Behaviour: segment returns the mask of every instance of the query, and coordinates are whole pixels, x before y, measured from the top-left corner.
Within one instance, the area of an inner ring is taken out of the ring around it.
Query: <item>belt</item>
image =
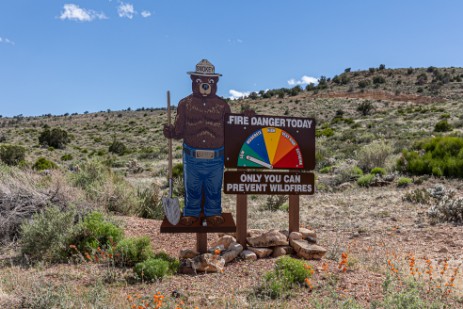
[[[224,155],[224,151],[223,149],[217,150],[207,150],[195,149],[185,148],[183,149],[185,153],[186,154],[193,157],[201,159],[212,159],[220,157]]]

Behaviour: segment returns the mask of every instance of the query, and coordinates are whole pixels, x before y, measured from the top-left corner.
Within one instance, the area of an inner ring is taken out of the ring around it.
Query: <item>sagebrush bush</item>
[[[335,167],[334,172],[335,176],[333,180],[335,186],[343,183],[357,180],[357,179],[363,175],[363,171],[357,166],[356,167],[357,162],[356,161],[350,162],[349,160],[345,162],[343,162]]]
[[[40,144],[46,146],[52,147],[58,149],[64,149],[66,146],[70,141],[67,131],[60,128],[54,128],[50,130],[49,128],[45,128],[41,133],[38,139]]]
[[[149,237],[145,236],[141,237],[127,238],[120,240],[119,242],[114,250],[114,254],[116,262],[121,265],[128,266],[133,266],[138,263],[154,257],[154,252]]]
[[[68,254],[68,247],[71,242],[73,237],[77,230],[75,225],[76,211],[72,209],[62,210],[54,206],[45,209],[43,212],[35,214],[30,220],[24,222],[21,226],[20,240],[21,248],[21,253],[33,262],[39,261],[43,261],[52,263],[65,261]]]
[[[138,215],[143,218],[162,220],[164,217],[164,211],[162,205],[162,201],[160,197],[160,189],[157,184],[153,183],[150,187],[142,190],[139,190],[137,194],[140,201],[140,206],[138,211]]]
[[[275,211],[279,210],[288,199],[288,197],[284,195],[271,195],[269,196],[268,196],[265,204],[261,206],[260,210],[264,210]]]
[[[362,147],[359,151],[357,157],[359,162],[359,166],[362,170],[366,171],[370,171],[372,169],[376,167],[382,167],[385,163],[388,156],[393,153],[393,148],[389,144],[384,141],[380,140],[381,141],[375,141],[369,144]]]
[[[57,168],[57,166],[54,162],[43,157],[39,157],[41,158],[38,158],[32,167],[34,169],[40,171],[44,170],[48,170]]]
[[[114,153],[118,155],[123,155],[127,153],[127,148],[124,143],[115,139],[114,139],[108,149],[109,152]]]
[[[413,150],[405,150],[402,152],[402,156],[397,163],[399,169],[414,175],[425,175],[425,174],[438,176],[455,177],[463,178],[463,138],[459,137],[435,137],[433,138],[425,139],[417,143],[413,146]]]
[[[16,145],[0,145],[0,160],[6,164],[9,165],[14,166],[25,160],[25,156],[26,150],[24,147]]]

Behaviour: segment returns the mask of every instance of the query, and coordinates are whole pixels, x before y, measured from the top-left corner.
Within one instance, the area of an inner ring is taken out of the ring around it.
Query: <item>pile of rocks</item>
[[[202,254],[190,249],[180,251],[180,257],[181,263],[179,272],[189,274],[200,272],[223,272],[225,264],[230,262],[239,257],[244,260],[257,260],[258,258],[277,257],[294,254],[301,258],[308,259],[321,259],[326,253],[326,249],[316,244],[316,233],[308,229],[301,228],[299,232],[295,232],[289,233],[289,231],[273,229],[269,231],[255,230],[248,231],[247,243],[248,245],[246,250],[238,243],[233,235],[220,235],[219,239],[213,243],[208,253]]]

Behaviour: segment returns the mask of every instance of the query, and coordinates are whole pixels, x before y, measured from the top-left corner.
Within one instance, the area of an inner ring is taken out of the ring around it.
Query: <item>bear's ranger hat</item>
[[[215,77],[222,76],[222,74],[216,73],[215,72],[215,66],[210,63],[207,59],[202,59],[196,66],[196,71],[194,72],[187,72],[187,74],[192,75],[202,76],[211,77]]]

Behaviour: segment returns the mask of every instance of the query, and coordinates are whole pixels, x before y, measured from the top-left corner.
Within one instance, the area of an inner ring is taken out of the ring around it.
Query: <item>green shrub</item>
[[[39,157],[41,158],[38,158],[32,167],[34,169],[38,171],[53,169],[57,168],[57,165],[53,162],[43,157]]]
[[[370,174],[368,174],[361,177],[357,180],[357,184],[360,186],[365,187],[369,187],[371,183],[375,176],[376,175]]]
[[[372,169],[370,173],[371,174],[375,175],[380,174],[382,176],[386,175],[386,170],[384,168],[378,167],[376,167]]]
[[[119,241],[123,238],[123,230],[107,219],[102,213],[94,211],[85,216],[83,222],[79,226],[80,229],[77,235],[74,236],[73,242],[81,252],[93,251],[100,247],[115,247]]]
[[[397,184],[398,187],[405,187],[414,182],[413,181],[411,178],[405,177],[400,177]]]
[[[313,268],[308,264],[301,260],[289,257],[290,256],[284,256],[276,261],[274,270],[269,272],[264,275],[264,279],[262,284],[256,288],[255,295],[259,297],[275,299],[283,296],[289,294],[294,287],[303,285],[306,279],[310,278],[313,274]]]
[[[117,245],[114,251],[115,260],[119,264],[126,266],[133,266],[138,263],[146,260],[150,258],[153,258],[154,254],[149,237],[144,236],[142,237],[130,238],[122,239]]]
[[[24,222],[21,226],[20,240],[21,248],[21,253],[29,259],[33,261],[44,261],[52,263],[65,261],[68,254],[68,247],[76,230],[75,219],[77,213],[73,210],[67,210],[63,211],[56,207],[52,206],[47,208],[42,212],[34,215],[31,220]]]
[[[61,156],[61,160],[64,161],[69,161],[73,159],[73,156],[70,154],[63,154],[65,155]]]
[[[376,84],[382,84],[386,82],[385,78],[382,76],[375,76],[373,79],[373,83]]]
[[[114,153],[118,155],[123,155],[127,153],[127,148],[124,143],[115,139],[113,139],[113,141],[109,147],[108,150],[109,152]]]
[[[440,121],[435,125],[434,130],[436,132],[448,132],[453,130],[453,127],[448,123],[449,122],[445,119]]]
[[[70,141],[67,131],[64,130],[59,128],[53,128],[51,131],[49,128],[45,128],[41,133],[39,137],[39,143],[42,145],[52,147],[58,149],[64,149],[66,146]]]
[[[316,138],[324,136],[329,137],[334,135],[334,130],[332,128],[328,127],[326,128],[320,129],[316,129]]]
[[[177,270],[178,266],[178,261],[174,262],[169,262],[168,258],[169,259],[173,260],[173,258],[158,255],[143,262],[137,263],[134,268],[134,272],[143,280],[153,281],[154,280],[161,279],[166,276],[174,274]]]
[[[436,137],[423,140],[415,144],[411,150],[405,150],[402,152],[402,156],[397,163],[399,169],[410,173],[414,175],[422,175],[431,174],[437,176],[456,177],[463,178],[463,138],[459,137],[450,137]]]
[[[20,162],[25,160],[25,154],[26,150],[24,147],[15,145],[1,145],[0,148],[0,160],[6,164],[9,165],[14,166],[19,164]]]
[[[333,169],[333,167],[331,166],[327,166],[322,168],[321,168],[319,172],[323,174],[327,174],[330,173]]]
[[[175,258],[170,256],[165,252],[162,251],[157,253],[154,256],[155,259],[160,259],[168,262],[169,264],[169,268],[172,273],[176,273],[178,270],[180,264],[179,260]]]

